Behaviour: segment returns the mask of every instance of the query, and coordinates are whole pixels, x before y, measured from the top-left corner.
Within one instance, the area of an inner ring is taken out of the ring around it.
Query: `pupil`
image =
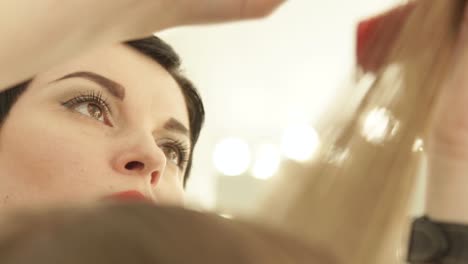
[[[169,150],[169,155],[168,155],[171,160],[176,161],[177,159],[177,153],[174,151],[169,149],[168,152]]]
[[[93,117],[97,119],[100,119],[98,118],[102,117],[102,112],[98,105],[92,104],[88,104],[88,111],[91,115]]]

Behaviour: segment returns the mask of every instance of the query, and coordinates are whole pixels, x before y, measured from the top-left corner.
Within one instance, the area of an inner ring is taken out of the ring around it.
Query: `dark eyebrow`
[[[174,118],[170,118],[164,125],[164,129],[168,130],[169,131],[173,131],[184,135],[189,136],[189,129],[187,128],[180,122]]]
[[[110,79],[96,73],[83,71],[81,72],[76,72],[69,74],[66,75],[52,82],[62,81],[61,80],[72,78],[84,78],[93,82],[106,89],[110,94],[123,101],[125,97],[125,90],[124,86]]]

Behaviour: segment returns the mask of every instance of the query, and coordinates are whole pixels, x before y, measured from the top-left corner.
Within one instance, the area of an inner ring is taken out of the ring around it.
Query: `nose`
[[[155,144],[153,139],[145,142],[142,140],[139,142],[122,147],[115,155],[112,162],[114,170],[115,170],[120,174],[131,176],[136,176],[144,178],[151,186],[156,187],[161,176],[164,172],[166,162],[166,158],[162,150]]]

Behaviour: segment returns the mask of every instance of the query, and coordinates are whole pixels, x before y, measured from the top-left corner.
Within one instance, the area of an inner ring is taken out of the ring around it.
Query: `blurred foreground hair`
[[[0,239],[0,264],[43,264],[56,263],[79,264],[184,264],[188,263],[195,264],[221,263],[226,264],[285,264],[289,263],[300,264],[333,264],[324,251],[311,248],[300,241],[258,226],[246,223],[225,219],[215,215],[209,215],[177,208],[156,207],[148,204],[121,204],[92,208],[53,210],[20,214],[10,218],[2,228]]]
[[[362,84],[363,78],[371,83],[357,103],[351,105],[349,99],[339,106],[339,116],[332,120],[331,126],[343,128],[339,130],[328,129],[323,134],[321,150],[317,157],[308,164],[289,163],[284,165],[275,190],[260,212],[260,217],[309,240],[327,246],[343,264],[385,264],[404,263],[410,220],[408,210],[422,152],[412,148],[418,140],[425,139],[430,128],[432,116],[441,87],[453,68],[454,48],[459,32],[466,0],[420,0],[408,2],[412,9],[404,20],[391,18],[380,22],[374,36],[370,36],[372,49],[365,51],[359,50],[361,58],[365,52],[365,68],[359,69],[357,83]],[[373,128],[365,125],[369,117],[376,117],[381,123]],[[332,123],[337,120],[341,123]]]

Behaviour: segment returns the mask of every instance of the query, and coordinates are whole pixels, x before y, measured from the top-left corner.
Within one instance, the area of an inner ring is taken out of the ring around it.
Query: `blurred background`
[[[371,16],[402,2],[401,0],[355,0],[351,1],[335,0],[320,1],[316,0],[290,0],[272,16],[263,20],[212,26],[179,28],[157,34],[175,47],[182,58],[185,71],[198,87],[204,100],[207,114],[205,125],[196,150],[192,175],[187,188],[187,199],[190,205],[201,208],[218,210],[227,214],[240,211],[247,212],[254,208],[267,183],[274,175],[281,161],[287,159],[302,160],[311,158],[320,141],[320,135],[314,130],[330,105],[346,99],[340,98],[350,86],[355,60],[355,37],[357,23],[364,18]]]

